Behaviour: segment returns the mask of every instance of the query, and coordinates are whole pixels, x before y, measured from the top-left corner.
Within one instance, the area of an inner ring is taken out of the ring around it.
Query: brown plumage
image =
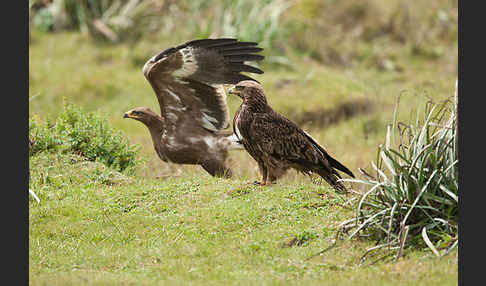
[[[240,72],[263,73],[260,69],[245,64],[246,61],[258,61],[264,59],[262,55],[253,54],[264,50],[252,42],[240,42],[233,38],[195,40],[160,52],[145,63],[143,70],[144,75],[151,85],[157,97],[160,107],[160,115],[145,107],[139,107],[125,113],[124,118],[132,118],[140,121],[146,125],[149,129],[156,152],[161,160],[180,164],[199,164],[209,173],[214,176],[231,176],[231,171],[225,163],[229,149],[243,149],[231,131],[224,130],[229,126],[229,113],[223,84],[234,84],[240,81],[252,79]]]
[[[284,174],[290,167],[306,174],[317,173],[332,186],[337,190],[346,191],[345,185],[338,181],[341,177],[337,170],[341,171],[354,178],[353,173],[347,168],[328,154],[311,136],[285,117],[272,109],[268,104],[262,87],[258,82],[246,80],[237,84],[229,90],[229,94],[237,94],[243,101],[236,113],[233,122],[234,132],[245,148],[258,164],[262,178],[259,184],[267,186]]]

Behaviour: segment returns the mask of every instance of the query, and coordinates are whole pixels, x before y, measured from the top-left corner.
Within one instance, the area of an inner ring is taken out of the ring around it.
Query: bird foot
[[[266,181],[268,182],[264,183],[259,181],[255,181],[251,183],[248,184],[251,184],[261,186],[270,186],[271,184],[271,182]]]

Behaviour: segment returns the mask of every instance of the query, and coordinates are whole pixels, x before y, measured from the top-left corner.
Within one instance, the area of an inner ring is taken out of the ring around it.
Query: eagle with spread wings
[[[283,175],[288,169],[293,168],[306,174],[316,173],[337,190],[347,192],[346,187],[338,180],[342,177],[336,170],[343,172],[352,177],[355,177],[350,170],[328,154],[322,146],[306,132],[291,121],[272,109],[267,102],[262,86],[254,80],[244,80],[229,89],[228,93],[238,95],[243,101],[233,118],[233,126],[234,132],[247,151],[257,163],[262,177],[260,185],[269,185]]]
[[[229,38],[203,39],[190,41],[178,46],[167,49],[157,54],[147,61],[143,68],[143,74],[153,88],[160,106],[160,115],[146,107],[138,107],[126,112],[123,118],[131,118],[143,122],[148,128],[157,154],[162,161],[180,164],[194,164],[201,165],[212,176],[231,177],[231,171],[225,162],[230,149],[244,149],[240,143],[231,131],[226,130],[229,126],[230,120],[224,84],[235,84],[240,81],[253,79],[240,72],[247,72],[260,74],[264,72],[258,68],[245,63],[249,61],[259,61],[265,58],[257,53],[263,50],[253,42],[244,42]]]

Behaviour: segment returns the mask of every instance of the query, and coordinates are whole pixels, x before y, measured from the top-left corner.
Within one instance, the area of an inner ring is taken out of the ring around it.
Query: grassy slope
[[[457,252],[439,260],[429,254],[413,253],[397,262],[358,268],[357,261],[371,242],[353,240],[309,261],[304,259],[331,244],[336,224],[352,216],[351,210],[339,206],[345,201],[326,186],[315,185],[307,178],[292,172],[277,185],[266,189],[250,187],[245,183],[256,178],[255,164],[245,152],[235,152],[231,156],[237,179],[229,181],[210,177],[197,166],[166,165],[156,158],[146,129],[140,123],[122,119],[123,112],[136,106],[145,105],[157,110],[156,100],[150,87],[143,77],[140,62],[156,51],[174,43],[165,40],[152,45],[142,44],[134,49],[124,46],[98,48],[82,35],[74,33],[61,33],[47,36],[34,34],[30,50],[30,114],[37,113],[39,117],[54,116],[61,107],[63,97],[89,110],[97,110],[108,117],[109,122],[126,133],[131,142],[140,144],[147,161],[132,178],[118,174],[95,163],[83,162],[81,158],[46,154],[31,158],[31,187],[40,196],[41,204],[30,200],[30,256],[29,275],[32,284],[60,285],[85,283],[98,284],[151,284],[155,281],[164,281],[171,285],[186,282],[216,284],[235,282],[242,284],[263,281],[272,284],[328,283],[342,285],[455,285],[457,280]],[[292,119],[298,120],[301,112],[314,112],[317,121],[342,103],[366,99],[372,103],[373,111],[327,126],[309,123],[303,126],[332,154],[356,173],[358,167],[367,168],[384,136],[385,124],[391,120],[395,98],[404,89],[408,95],[402,97],[401,116],[407,120],[419,99],[416,95],[425,92],[434,99],[444,99],[452,94],[455,74],[415,58],[407,58],[402,65],[408,67],[402,72],[381,73],[360,66],[350,71],[337,71],[312,62],[299,62],[294,71],[269,70],[257,79],[263,82],[271,104]],[[286,242],[307,231],[317,236],[301,246],[281,247]],[[231,114],[240,102],[229,96]],[[284,88],[278,88],[282,78],[291,80]]]

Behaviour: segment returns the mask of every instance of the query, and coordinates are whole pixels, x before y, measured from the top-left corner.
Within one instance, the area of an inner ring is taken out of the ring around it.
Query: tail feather
[[[298,170],[304,173],[309,174],[313,172],[318,174],[335,189],[346,193],[347,191],[346,187],[342,183],[338,181],[341,177],[339,173],[334,169],[332,169],[336,166],[331,165],[331,169],[323,165],[319,165],[314,163],[307,160],[299,159],[290,159],[288,160],[299,166]]]
[[[327,157],[327,158],[332,167],[333,167],[345,173],[350,176],[350,177],[355,178],[354,174],[346,167],[336,160],[330,156]]]
[[[317,173],[336,190],[339,191],[346,193],[348,192],[347,188],[340,182],[337,180],[340,178],[338,173],[337,172],[333,170],[333,173],[329,173],[329,171],[325,169],[321,168],[316,170]]]
[[[323,147],[318,144],[316,140],[311,137],[307,132],[303,131],[303,132],[308,139],[309,139],[312,144],[319,152],[330,164],[332,168],[335,168],[341,171],[354,178],[355,177],[353,173],[346,167],[339,162],[328,154],[324,149]]]

